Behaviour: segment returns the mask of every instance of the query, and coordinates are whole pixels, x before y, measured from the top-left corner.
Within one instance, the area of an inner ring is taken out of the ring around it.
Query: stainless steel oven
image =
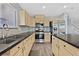
[[[43,41],[44,43],[44,24],[42,23],[36,23],[35,35],[35,39],[37,40],[34,41],[42,43]]]

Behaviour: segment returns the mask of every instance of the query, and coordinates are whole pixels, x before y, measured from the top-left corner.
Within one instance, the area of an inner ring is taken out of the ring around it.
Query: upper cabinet
[[[19,19],[20,17],[19,21],[19,25],[26,25],[26,11],[24,10],[20,10],[19,13]]]
[[[35,22],[33,18],[28,14],[26,10],[20,10],[19,13],[19,19],[20,17],[19,21],[19,25],[26,26],[32,26],[30,27],[36,26],[34,24]]]
[[[46,19],[44,21],[44,26],[49,26],[49,21],[50,20]]]
[[[44,23],[44,20],[45,16],[41,15],[36,15],[35,18],[35,23]]]

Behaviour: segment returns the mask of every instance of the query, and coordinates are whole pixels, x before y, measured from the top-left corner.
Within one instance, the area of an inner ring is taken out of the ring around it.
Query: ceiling
[[[77,3],[19,3],[22,8],[27,10],[28,13],[32,16],[40,14],[43,15],[51,17],[60,15],[61,14],[64,12],[68,12],[72,17],[75,15],[77,15],[74,17],[77,17],[78,16],[79,18],[78,14],[79,16],[79,11],[78,13],[79,9],[79,4]]]

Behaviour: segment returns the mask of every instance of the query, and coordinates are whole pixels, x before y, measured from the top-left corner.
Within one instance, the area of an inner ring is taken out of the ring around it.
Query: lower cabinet
[[[33,45],[35,41],[35,34],[32,35],[25,40],[24,41],[24,49],[23,50],[24,56],[28,56]]]
[[[21,49],[14,55],[17,56],[23,56],[23,50]]]
[[[28,56],[33,45],[35,41],[35,33],[33,34],[18,44],[3,54],[2,56]]]
[[[72,54],[65,49],[65,48],[60,46],[59,51],[59,56],[72,56]]]
[[[50,42],[50,33],[44,33],[45,38],[44,36],[44,42]]]
[[[52,53],[56,56],[79,56],[79,49],[63,41],[53,36],[52,35],[53,40],[52,38]]]
[[[59,40],[60,44],[60,47],[62,47],[73,56],[79,56],[79,49],[65,42],[61,40]],[[68,56],[69,56],[69,55],[68,54]]]
[[[58,55],[59,50],[58,46],[59,44],[58,43],[58,39],[54,37],[52,37],[52,51],[54,55],[58,56],[59,54]]]

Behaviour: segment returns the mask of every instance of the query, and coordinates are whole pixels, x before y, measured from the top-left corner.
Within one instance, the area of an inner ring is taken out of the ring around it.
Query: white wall
[[[1,17],[1,10],[2,12],[1,7],[1,3],[0,6],[0,19]]]
[[[19,16],[17,15],[17,18],[16,19],[17,28],[9,28],[9,31],[6,32],[7,33],[7,36],[11,36],[16,34],[19,34],[19,33],[24,33],[24,32],[32,31],[32,29],[28,29],[28,27],[19,27],[19,23],[18,22],[19,22]],[[6,7],[4,7],[3,9],[1,8],[1,4],[0,4],[0,12],[2,10],[2,16],[1,16],[1,19],[2,17],[7,18],[7,21],[8,19],[10,20],[11,19],[13,23],[15,23],[13,21],[15,18],[12,17],[12,19],[10,17],[12,16],[8,14],[9,13],[9,11],[12,11],[13,10],[13,8],[12,9],[9,8],[9,9],[7,9],[8,10],[8,12],[6,11]],[[2,29],[0,28],[0,37],[2,37]],[[18,10],[17,10],[17,13],[18,13]],[[6,4],[7,5],[7,4]],[[1,14],[1,13],[0,13]],[[10,18],[10,19],[9,19]]]

